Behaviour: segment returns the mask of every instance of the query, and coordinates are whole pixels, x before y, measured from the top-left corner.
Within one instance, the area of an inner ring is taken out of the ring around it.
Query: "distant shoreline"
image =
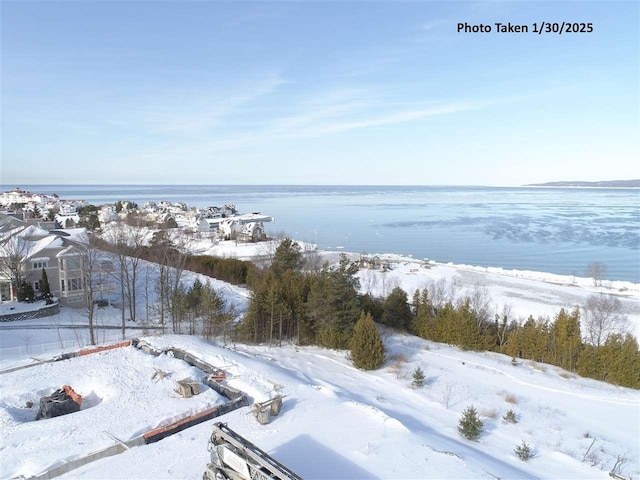
[[[601,181],[592,182],[580,181],[563,181],[540,183],[522,185],[525,187],[539,187],[574,188],[621,188],[625,189],[634,188],[640,188],[640,179],[634,179],[630,180],[623,180]]]

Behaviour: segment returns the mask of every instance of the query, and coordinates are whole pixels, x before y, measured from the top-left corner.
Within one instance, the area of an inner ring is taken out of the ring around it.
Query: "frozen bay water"
[[[242,212],[258,211],[275,217],[276,222],[266,226],[269,233],[282,231],[295,238],[315,243],[322,249],[374,253],[394,253],[444,262],[540,271],[566,275],[587,276],[587,264],[597,261],[606,266],[608,279],[640,282],[640,191],[636,189],[598,189],[564,188],[411,186],[223,186],[207,185],[136,186],[116,185],[21,185],[25,189],[34,192],[57,193],[62,198],[79,198],[97,204],[127,199],[138,202],[167,200],[202,207],[232,203]],[[5,191],[14,186],[1,186]]]

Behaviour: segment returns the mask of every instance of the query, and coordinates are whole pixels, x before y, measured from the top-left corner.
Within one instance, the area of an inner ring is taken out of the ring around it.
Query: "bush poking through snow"
[[[408,360],[407,356],[403,354],[393,354],[389,355],[388,359],[390,363],[388,368],[391,373],[394,373],[397,379],[405,378],[404,367]]]
[[[465,409],[462,416],[459,421],[458,429],[461,435],[470,440],[476,441],[481,434],[484,424],[479,418],[476,409],[471,405]]]
[[[510,409],[506,413],[503,417],[503,420],[507,423],[513,423],[513,424],[517,423],[517,419],[514,411]]]
[[[418,366],[414,371],[413,373],[413,377],[412,386],[419,388],[423,386],[424,385],[425,377],[423,370]]]
[[[531,447],[523,440],[521,444],[515,447],[514,451],[518,458],[523,461],[527,461],[534,456]]]
[[[480,411],[480,415],[486,418],[495,419],[497,418],[499,413],[497,409],[484,409]]]
[[[517,398],[515,395],[511,394],[506,394],[505,397],[505,402],[509,403],[510,404],[517,404],[518,402]]]

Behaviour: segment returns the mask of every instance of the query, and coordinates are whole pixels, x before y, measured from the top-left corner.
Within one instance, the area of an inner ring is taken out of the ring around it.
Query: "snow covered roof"
[[[21,237],[25,239],[35,239],[39,237],[41,238],[45,237],[49,235],[48,231],[35,225],[29,225],[18,234]]]
[[[78,255],[78,253],[74,247],[73,245],[69,245],[57,254],[56,257],[59,258],[65,257],[74,256]]]
[[[26,240],[27,246],[25,258],[29,258],[29,259],[33,256],[46,249],[63,247],[62,241],[60,238],[53,236],[48,236],[36,241],[32,241]]]

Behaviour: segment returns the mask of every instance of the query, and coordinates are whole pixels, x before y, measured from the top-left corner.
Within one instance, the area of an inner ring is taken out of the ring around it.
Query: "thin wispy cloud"
[[[211,130],[222,125],[227,117],[253,101],[259,98],[272,93],[286,82],[277,74],[271,74],[258,81],[245,82],[244,84],[227,89],[211,87],[211,91],[202,91],[201,89],[175,90],[168,92],[158,92],[143,105],[137,109],[126,111],[121,117],[121,126],[139,129],[154,134],[199,137],[206,134]]]
[[[299,114],[274,118],[271,122],[258,129],[231,134],[221,137],[210,137],[185,145],[181,143],[168,148],[160,149],[162,157],[168,161],[173,155],[204,156],[251,147],[295,140],[326,137],[361,130],[419,121],[432,117],[462,113],[492,106],[492,102],[443,102],[425,101],[429,106],[425,108],[397,109],[398,105],[404,105],[404,102],[385,102],[370,95],[361,97],[341,91],[324,95],[324,99],[333,98],[333,102],[320,105],[316,99],[301,102],[305,110]]]

